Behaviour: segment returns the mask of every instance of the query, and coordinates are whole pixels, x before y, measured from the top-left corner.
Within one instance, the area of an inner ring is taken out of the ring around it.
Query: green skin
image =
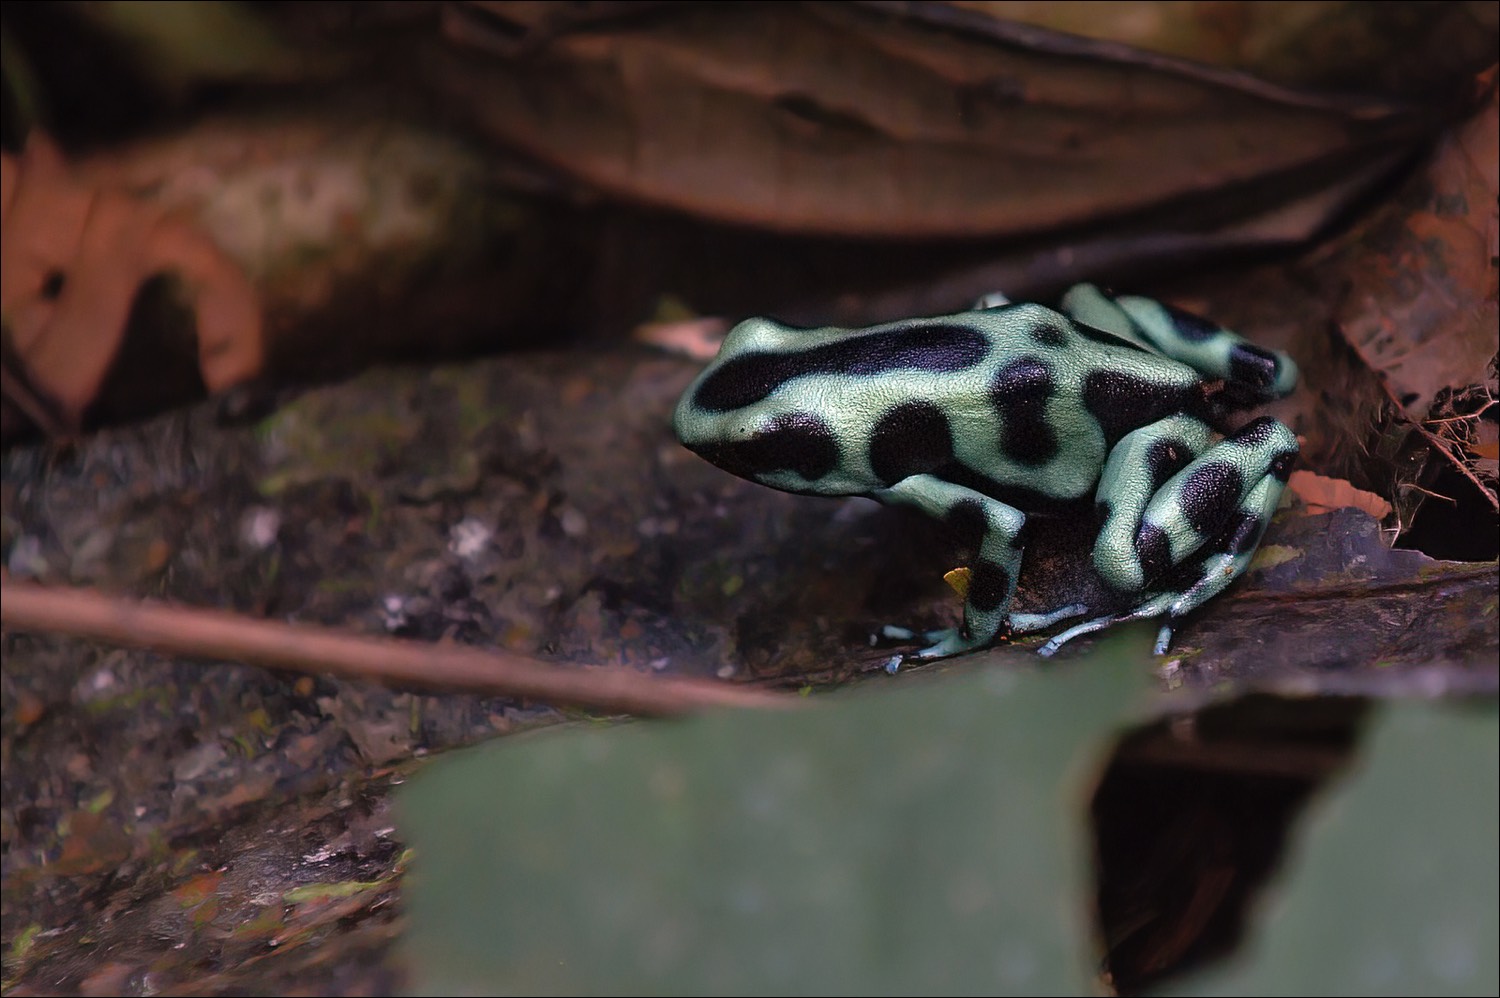
[[[1028,512],[1094,498],[1101,517],[1093,561],[1104,581],[1129,598],[1130,610],[1075,625],[1040,648],[1048,656],[1073,637],[1129,619],[1165,617],[1155,652],[1165,654],[1176,622],[1243,574],[1275,509],[1298,448],[1294,434],[1279,422],[1264,417],[1221,439],[1212,428],[1230,411],[1289,394],[1298,376],[1290,357],[1255,347],[1229,331],[1146,298],[1106,296],[1091,285],[1078,285],[1063,298],[1060,311],[991,297],[973,311],[859,329],[795,329],[767,319],[750,319],[731,330],[718,356],[683,394],[673,421],[682,443],[727,470],[770,487],[803,494],[864,497],[908,506],[979,533],[962,626],[923,634],[930,645],[913,656],[933,659],[982,648],[1003,635],[1039,630],[1085,612],[1080,605],[1034,615],[1009,611],[1021,559],[1021,530]],[[911,640],[917,632],[886,627],[886,636]]]

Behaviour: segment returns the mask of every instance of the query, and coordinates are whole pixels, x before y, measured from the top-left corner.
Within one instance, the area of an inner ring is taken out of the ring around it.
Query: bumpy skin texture
[[[1090,285],[1078,285],[1062,299],[1063,314],[1039,305],[1006,303],[949,316],[914,319],[861,329],[798,329],[761,318],[741,322],[679,402],[673,424],[682,443],[726,471],[784,491],[827,496],[859,495],[916,507],[980,539],[960,628],[926,634],[932,644],[916,657],[949,656],[986,645],[1002,634],[1038,630],[1082,611],[1074,607],[1031,615],[1008,612],[1021,560],[1020,536],[1026,513],[1094,496],[1101,516],[1094,563],[1107,583],[1140,599],[1130,611],[1078,624],[1042,647],[1048,655],[1069,638],[1127,619],[1166,616],[1156,651],[1164,654],[1175,621],[1216,594],[1245,569],[1274,510],[1298,449],[1294,434],[1277,421],[1262,417],[1217,443],[1211,427],[1226,411],[1289,394],[1298,376],[1290,357],[1254,346],[1229,331],[1149,299],[1106,296]]]

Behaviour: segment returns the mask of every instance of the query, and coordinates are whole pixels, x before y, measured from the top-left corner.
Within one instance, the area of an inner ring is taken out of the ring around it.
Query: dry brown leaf
[[[1482,478],[1493,480],[1500,476],[1500,427],[1492,420],[1480,420],[1475,423],[1475,439],[1466,448],[1477,474]]]
[[[1343,335],[1371,368],[1383,375],[1391,395],[1415,422],[1426,417],[1439,392],[1487,383],[1486,369],[1498,346],[1500,274],[1495,264],[1500,237],[1500,110],[1492,71],[1489,75],[1490,100],[1469,123],[1441,143],[1428,170],[1426,183],[1407,193],[1400,222],[1375,227],[1358,251],[1364,257],[1351,271],[1348,295],[1336,318]]]
[[[971,8],[995,16],[1219,66],[1232,66],[1287,85],[1364,89],[1387,93],[1437,92],[1493,62],[1497,8],[1494,4],[1437,2],[1406,4],[1353,3],[1346,0],[1301,0],[1295,3],[1266,3],[1259,0],[1218,0],[1212,3],[1183,3],[1178,0],[1143,0],[1061,3],[1042,0],[949,0],[951,5]]]
[[[1481,454],[1487,418],[1500,394],[1496,380],[1497,328],[1500,324],[1500,205],[1500,106],[1496,91],[1497,70],[1493,67],[1475,82],[1486,99],[1482,110],[1440,143],[1428,165],[1375,217],[1344,240],[1341,248],[1321,263],[1329,295],[1336,303],[1332,321],[1362,363],[1375,373],[1387,413],[1396,417],[1374,450],[1394,470],[1392,498],[1399,504],[1402,522],[1411,522],[1424,496],[1437,494],[1452,500],[1451,489],[1432,491],[1428,460],[1404,461],[1415,445],[1468,480],[1492,510],[1500,510],[1500,496],[1491,466]]]
[[[136,293],[151,277],[170,273],[180,281],[196,317],[200,369],[207,389],[215,392],[254,376],[262,367],[264,351],[260,310],[256,292],[242,272],[208,237],[154,203],[80,182],[55,145],[40,135],[31,136],[21,156],[0,156],[0,229],[6,250],[0,260],[0,305],[11,350],[23,365],[29,386],[50,399],[67,425],[76,429],[120,348]]]
[[[1300,470],[1293,472],[1288,481],[1288,487],[1312,513],[1325,513],[1337,509],[1350,507],[1364,510],[1377,520],[1384,519],[1392,510],[1392,506],[1385,500],[1374,493],[1358,489],[1347,481],[1323,476],[1312,472]]]
[[[602,190],[723,221],[785,231],[911,237],[989,236],[1046,230],[1181,203],[1183,224],[1215,225],[1275,207],[1402,147],[1439,123],[1378,101],[1336,104],[1239,75],[1028,27],[1011,31],[987,18],[949,11],[943,25],[923,20],[923,5],[682,5],[602,6],[588,24],[559,25],[557,5],[449,4],[444,7],[446,35],[460,51],[433,74],[453,110],[467,110],[490,134]]]

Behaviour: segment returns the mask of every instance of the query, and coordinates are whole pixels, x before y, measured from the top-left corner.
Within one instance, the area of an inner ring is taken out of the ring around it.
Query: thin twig
[[[1416,419],[1407,412],[1405,407],[1395,395],[1394,390],[1386,378],[1376,378],[1385,395],[1412,427],[1443,455],[1456,470],[1469,480],[1496,511],[1500,511],[1500,498],[1484,485],[1463,460],[1450,449],[1447,440],[1430,430],[1424,423],[1425,421]],[[1354,349],[1372,370],[1380,370],[1371,365],[1357,345]],[[1352,343],[1345,335],[1345,342]]]
[[[1411,491],[1416,491],[1432,498],[1446,502],[1455,507],[1458,505],[1458,501],[1452,497],[1436,492],[1413,483],[1405,483],[1397,487],[1399,488]]]
[[[1456,414],[1452,416],[1437,418],[1429,418],[1424,421],[1429,424],[1445,424],[1457,422],[1469,422],[1477,420],[1492,407],[1499,403],[1494,399],[1489,399],[1476,411],[1469,413]]]
[[[1500,512],[1500,498],[1484,485],[1466,463],[1451,449],[1448,441],[1428,429],[1421,422],[1413,422],[1415,429],[1443,454],[1454,467],[1475,486],[1478,491],[1486,498],[1493,509]]]
[[[196,658],[236,661],[312,674],[324,673],[400,685],[519,697],[604,711],[646,715],[673,715],[715,706],[786,707],[801,702],[797,697],[702,679],[654,676],[619,667],[580,666],[549,662],[509,652],[358,635],[320,626],[253,619],[222,611],[173,606],[109,596],[91,590],[50,588],[1,576],[0,623],[7,630],[56,633]]]

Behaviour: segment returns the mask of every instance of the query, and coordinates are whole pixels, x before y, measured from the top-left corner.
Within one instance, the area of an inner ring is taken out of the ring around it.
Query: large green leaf
[[[780,713],[721,713],[685,720],[586,730],[550,730],[465,752],[418,775],[399,801],[417,857],[410,895],[413,929],[408,948],[416,992],[671,993],[901,992],[1074,993],[1090,990],[1097,958],[1089,927],[1087,790],[1112,734],[1144,695],[1150,668],[1104,654],[1075,669],[1022,673],[974,667],[822,699],[817,709]]]
[[[614,727],[553,729],[457,754],[419,774],[399,801],[418,858],[408,885],[413,928],[406,947],[416,993],[517,992],[801,993],[890,992],[1082,993],[1097,989],[1098,946],[1091,925],[1086,798],[1117,731],[1139,717],[1150,671],[1144,662],[1119,659],[1107,645],[1076,668],[1021,672],[967,664],[822,699],[815,709],[782,714],[740,713]],[[1468,709],[1397,702],[1378,715],[1353,774],[1327,791],[1292,838],[1290,860],[1235,957],[1184,982],[1182,994],[1494,993],[1498,982],[1495,842],[1500,832],[1500,739],[1493,705]],[[1139,635],[1125,633],[1112,647],[1137,647]]]
[[[1493,705],[1465,710],[1417,703],[1389,705],[1365,743],[1362,767],[1342,789],[1316,804],[1303,829],[1301,846],[1284,869],[1279,897],[1270,898],[1259,930],[1228,966],[1192,978],[1175,993],[1199,995],[1367,995],[1378,994],[1495,995],[1500,989],[1500,877],[1495,845],[1500,839],[1500,728]]]

